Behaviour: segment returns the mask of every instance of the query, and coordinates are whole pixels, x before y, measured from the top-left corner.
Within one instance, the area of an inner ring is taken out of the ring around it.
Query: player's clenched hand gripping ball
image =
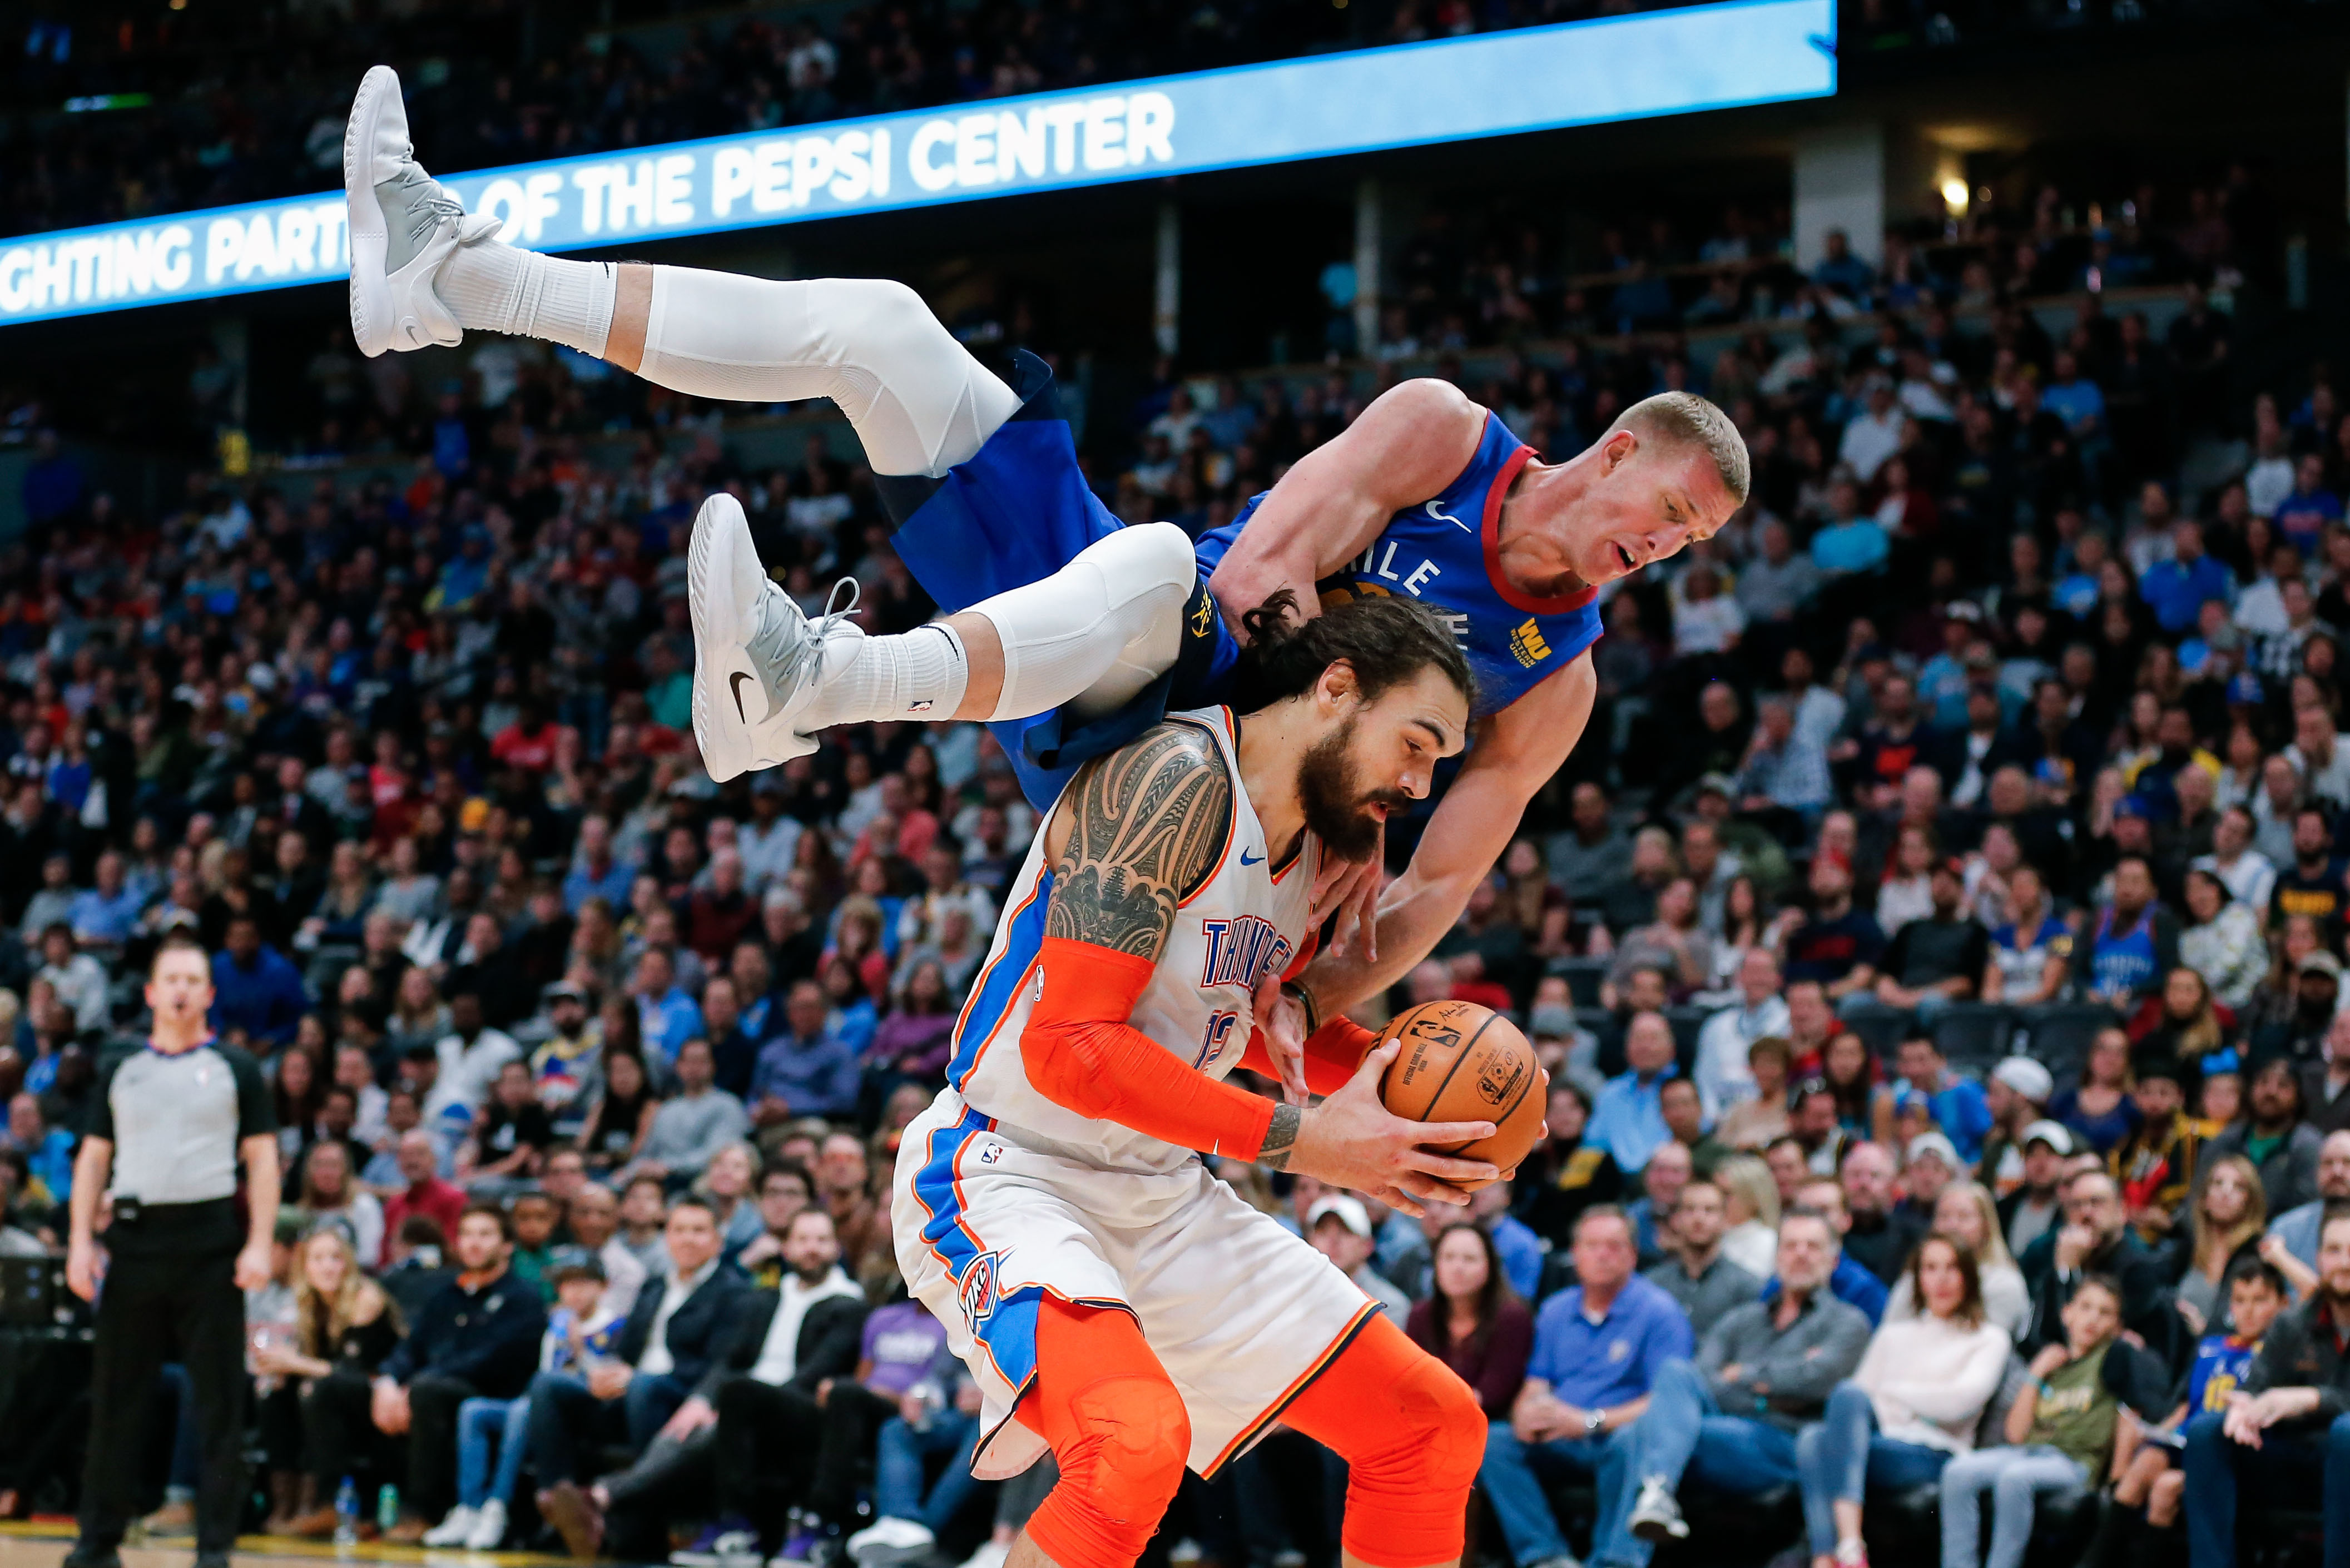
[[[1533,1046],[1509,1019],[1478,1003],[1442,1000],[1412,1007],[1392,1020],[1379,1036],[1379,1044],[1397,1039],[1402,1047],[1386,1070],[1381,1085],[1381,1100],[1395,1116],[1427,1122],[1490,1121],[1498,1130],[1491,1137],[1443,1151],[1463,1158],[1486,1160],[1508,1174],[1527,1156],[1541,1135],[1546,1115],[1541,1072]]]

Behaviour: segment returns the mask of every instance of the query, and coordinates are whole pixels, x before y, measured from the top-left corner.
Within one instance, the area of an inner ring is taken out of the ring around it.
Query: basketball
[[[1423,1122],[1492,1121],[1498,1130],[1491,1137],[1440,1152],[1491,1162],[1507,1174],[1529,1154],[1544,1128],[1546,1098],[1537,1091],[1541,1076],[1533,1045],[1508,1018],[1480,1004],[1460,1001],[1443,1001],[1414,1006],[1394,1018],[1379,1034],[1378,1044],[1400,1038],[1401,1049],[1387,1069],[1381,1084],[1381,1101],[1398,1116]]]

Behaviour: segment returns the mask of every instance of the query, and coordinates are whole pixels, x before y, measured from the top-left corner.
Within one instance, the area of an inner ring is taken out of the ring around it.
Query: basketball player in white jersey
[[[983,1392],[975,1474],[1015,1475],[1049,1447],[1061,1478],[1013,1552],[1013,1568],[1127,1568],[1143,1549],[1187,1467],[1209,1475],[1278,1420],[1326,1443],[1351,1465],[1344,1542],[1347,1563],[1409,1568],[1455,1562],[1486,1426],[1474,1396],[1305,1241],[1236,1196],[1194,1150],[1256,1161],[1373,1192],[1407,1210],[1465,1197],[1446,1182],[1487,1179],[1493,1167],[1430,1151],[1488,1134],[1492,1123],[1421,1124],[1395,1118],[1378,1099],[1378,1077],[1396,1051],[1342,1018],[1306,1043],[1318,1105],[1276,1105],[1224,1081],[1237,1064],[1270,1070],[1252,1023],[1252,995],[1295,962],[1309,940],[1310,881],[1325,847],[1359,853],[1388,813],[1427,793],[1435,762],[1461,747],[1471,680],[1449,631],[1422,607],[1382,599],[1347,606],[1253,645],[1246,680],[1260,707],[1180,711],[1081,770],[1044,825],[1009,894],[989,957],[957,1026],[947,1088],[904,1132],[891,1206],[899,1263],[911,1291],[939,1316]]]
[[[1538,462],[1492,414],[1441,380],[1412,379],[1383,393],[1347,431],[1295,465],[1223,540],[1191,541],[1169,523],[1120,528],[1087,490],[1040,361],[1024,360],[1017,390],[978,364],[904,285],[880,280],[770,281],[682,267],[566,261],[497,243],[498,220],[466,213],[414,162],[397,76],[378,66],[357,94],[345,145],[354,339],[365,354],[454,342],[479,328],[558,341],[692,396],[767,401],[831,397],[854,426],[899,533],[892,543],[946,617],[902,636],[868,638],[837,616],[811,624],[765,574],[737,503],[713,496],[695,524],[691,592],[697,639],[693,721],[705,763],[721,781],[813,750],[815,732],[835,723],[949,717],[991,721],[1039,809],[1055,799],[1077,761],[1136,732],[1135,709],[1222,703],[1243,617],[1284,587],[1305,617],[1336,596],[1397,593],[1423,599],[1449,617],[1470,655],[1482,695],[1477,743],[1420,836],[1411,867],[1381,899],[1368,856],[1323,867],[1321,898],[1356,901],[1300,989],[1331,1014],[1396,981],[1451,926],[1513,836],[1523,807],[1582,737],[1597,688],[1587,649],[1599,633],[1595,589],[1711,535],[1746,497],[1749,459],[1735,427],[1705,399],[1672,392],[1639,402],[1585,452],[1560,465]],[[1293,1096],[1303,1095],[1290,1026],[1276,1030],[1275,1061]],[[1031,438],[1059,425],[1058,446]]]

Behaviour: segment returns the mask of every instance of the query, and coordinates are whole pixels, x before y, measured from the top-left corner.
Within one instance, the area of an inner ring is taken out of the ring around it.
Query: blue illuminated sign
[[[1833,0],[1741,0],[1726,4],[1449,39],[674,144],[442,177],[469,210],[501,216],[508,242],[551,252],[873,212],[1834,94],[1836,81]],[[348,248],[343,202],[338,194],[263,202],[0,241],[0,324],[333,280],[346,275]]]

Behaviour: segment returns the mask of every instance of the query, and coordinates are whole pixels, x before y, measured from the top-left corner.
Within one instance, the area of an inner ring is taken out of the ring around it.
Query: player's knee
[[[866,366],[889,383],[892,371],[910,374],[933,371],[940,341],[954,342],[916,291],[894,279],[820,279],[810,283],[812,315],[827,327],[829,337],[850,363]]]
[[[816,285],[824,294],[823,305],[827,317],[852,318],[868,330],[881,331],[903,325],[924,328],[936,321],[919,294],[902,281],[884,278],[817,279]]]
[[[1106,1523],[1149,1531],[1175,1495],[1187,1463],[1191,1444],[1189,1418],[1180,1395],[1163,1378],[1114,1377],[1091,1385],[1071,1400],[1077,1430],[1076,1453],[1058,1457],[1065,1478],[1075,1482],[1079,1495]]]
[[[1187,596],[1198,581],[1199,568],[1192,541],[1179,525],[1165,521],[1131,524],[1098,540],[1084,553],[1105,573],[1114,600],[1121,602],[1154,590],[1170,589]]]
[[[1432,1490],[1457,1489],[1465,1491],[1473,1482],[1485,1454],[1489,1425],[1475,1393],[1433,1356],[1424,1357],[1406,1376],[1398,1393],[1411,1441],[1408,1449],[1423,1485]]]

